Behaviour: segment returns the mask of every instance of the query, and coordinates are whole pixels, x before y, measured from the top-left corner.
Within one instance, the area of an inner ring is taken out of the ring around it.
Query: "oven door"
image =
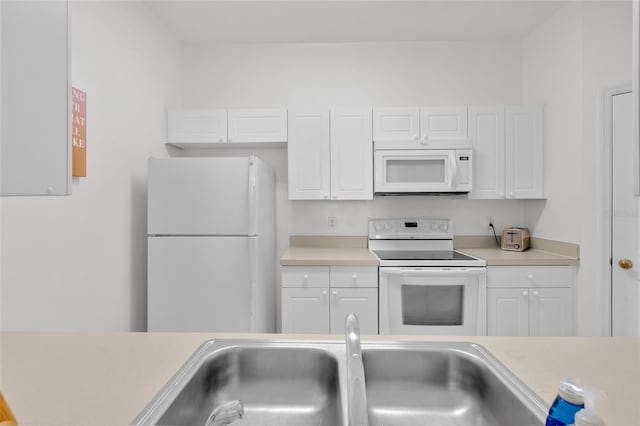
[[[379,194],[390,193],[428,193],[469,192],[471,188],[471,150],[376,150],[374,154],[374,191]]]
[[[379,334],[449,335],[486,335],[486,268],[438,268],[380,267],[379,296]]]

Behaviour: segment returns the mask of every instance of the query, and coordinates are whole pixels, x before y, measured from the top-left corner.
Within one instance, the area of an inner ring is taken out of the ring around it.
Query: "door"
[[[350,313],[355,314],[359,321],[360,330],[362,334],[378,334],[378,288],[333,288],[329,290],[331,294],[330,313],[330,332],[333,334],[344,334],[345,330],[345,317]]]
[[[453,178],[455,158],[455,150],[376,150],[374,154],[375,168],[375,192],[452,192],[454,182]]]
[[[385,267],[380,269],[380,289],[379,320],[380,334],[456,335],[479,335],[479,306],[486,303],[486,299],[480,300],[481,286],[479,277],[484,271],[483,267],[477,270],[462,268],[449,269],[427,268],[401,268]],[[480,334],[486,333],[486,329],[482,329]]]
[[[1,16],[0,55],[1,74],[0,101],[1,123],[0,190],[1,195],[70,195],[72,190],[71,169],[71,81],[69,1],[0,1]]]
[[[505,198],[505,143],[504,120],[504,108],[488,107],[469,107],[469,136],[474,156],[473,179],[473,189],[468,198],[479,199],[496,199]]]
[[[573,335],[572,288],[534,288],[529,290],[529,336],[569,336]]]
[[[228,140],[230,143],[271,142],[287,142],[287,111],[283,109],[232,109],[228,111]]]
[[[223,109],[202,110],[194,109],[168,110],[168,143],[227,143],[227,112]]]
[[[252,325],[252,300],[254,295],[252,290],[250,237],[148,237],[148,331],[208,332],[249,332],[256,331]]]
[[[330,142],[329,109],[295,109],[289,110],[288,121],[289,132],[288,153],[288,187],[290,200],[315,200],[330,199]]]
[[[420,108],[420,117],[421,143],[431,148],[447,147],[450,140],[467,140],[467,106],[462,107],[434,107]]]
[[[282,333],[318,333],[327,334],[330,332],[329,309],[329,301],[328,288],[282,288]]]
[[[375,108],[373,111],[373,139],[375,142],[388,141],[418,141],[420,132],[419,117],[419,109],[417,108]]]
[[[255,221],[250,221],[251,213],[256,214],[249,207],[255,194],[250,188],[251,158],[174,158],[164,159],[150,158],[149,163],[148,206],[148,233],[156,235],[248,235]]]
[[[373,151],[372,128],[372,109],[363,108],[357,109],[332,109],[330,115],[330,138],[331,198],[335,200],[373,200]]]
[[[508,107],[505,111],[506,165],[506,198],[535,199],[544,197],[543,178],[543,112],[541,107]]]
[[[632,157],[633,153],[631,131],[631,92],[613,96],[612,111],[612,247],[611,291],[612,295],[612,335],[640,335],[638,312],[639,306],[638,259],[638,198],[633,195],[633,180]]]
[[[490,336],[529,336],[529,289],[525,288],[489,288],[487,291],[487,334]]]

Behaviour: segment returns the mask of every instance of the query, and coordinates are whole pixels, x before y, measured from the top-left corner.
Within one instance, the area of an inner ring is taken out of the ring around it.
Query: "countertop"
[[[332,248],[306,247],[291,247],[280,259],[280,264],[284,266],[321,266],[325,265],[344,266],[378,266],[378,259],[366,248],[342,248],[338,247]]]
[[[462,248],[457,250],[459,251],[486,260],[488,266],[506,266],[510,265],[515,266],[566,265],[575,265],[579,263],[579,259],[542,250],[536,249],[529,249],[523,252],[505,251],[498,248]]]
[[[340,339],[340,336],[311,335],[277,335],[174,333],[45,333],[1,332],[0,337],[1,374],[0,387],[20,426],[61,426],[126,425],[137,415],[203,341],[210,339],[235,338],[264,338],[316,340]],[[482,345],[498,358],[544,400],[550,404],[555,396],[558,381],[565,375],[571,375],[606,392],[609,400],[599,402],[596,406],[608,426],[640,425],[640,338],[604,337],[585,338],[519,337],[451,337],[363,336],[363,341],[392,340],[472,341]]]

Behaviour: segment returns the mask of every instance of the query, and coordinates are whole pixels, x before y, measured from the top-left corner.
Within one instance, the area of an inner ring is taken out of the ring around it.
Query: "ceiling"
[[[148,1],[147,5],[178,39],[186,43],[235,43],[319,42],[442,41],[520,39],[564,5],[567,1],[517,0],[495,1],[407,1],[395,0],[380,1],[345,0],[339,1],[293,0],[286,1],[203,0],[197,1]]]

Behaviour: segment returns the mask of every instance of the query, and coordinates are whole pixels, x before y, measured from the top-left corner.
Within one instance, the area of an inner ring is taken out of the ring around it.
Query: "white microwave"
[[[469,193],[472,189],[472,148],[467,148],[454,149],[374,149],[374,192],[381,195],[388,194],[454,193]]]

